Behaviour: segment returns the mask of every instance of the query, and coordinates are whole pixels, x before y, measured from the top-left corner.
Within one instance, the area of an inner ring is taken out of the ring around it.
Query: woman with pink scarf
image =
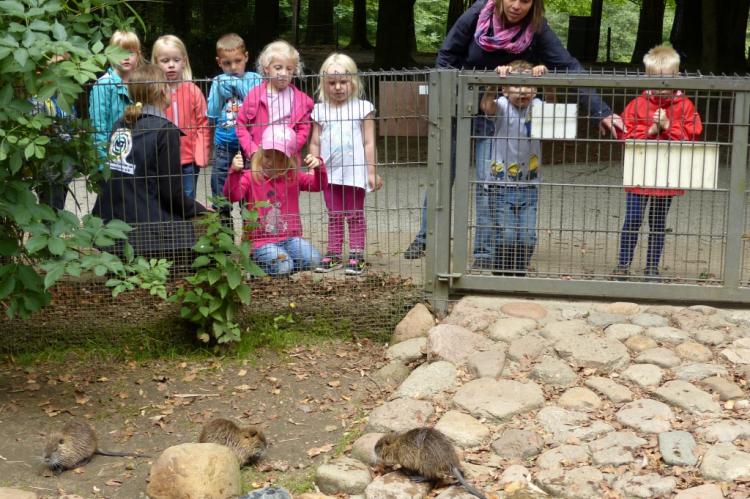
[[[437,66],[443,68],[496,70],[501,78],[505,76],[505,68],[511,61],[524,60],[536,65],[545,65],[549,70],[576,72],[583,71],[581,64],[564,48],[544,17],[544,0],[477,0],[456,22],[447,35],[437,57]],[[477,216],[475,238],[473,248],[474,268],[492,268],[495,260],[495,246],[492,236],[494,231],[489,222],[489,195],[482,182],[490,177],[489,166],[491,162],[491,138],[494,134],[494,124],[491,117],[478,116],[474,118],[472,136],[475,137],[477,172],[476,212]],[[579,101],[588,111],[590,116],[599,120],[602,131],[614,134],[614,128],[623,129],[622,121],[593,90],[583,88],[578,90]],[[426,247],[426,196],[420,230],[403,256],[408,259],[421,258]]]

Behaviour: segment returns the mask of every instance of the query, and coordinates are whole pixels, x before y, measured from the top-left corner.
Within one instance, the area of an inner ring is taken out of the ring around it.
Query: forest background
[[[252,60],[266,43],[280,37],[296,44],[304,54],[314,47],[324,50],[345,49],[356,53],[361,68],[369,69],[431,66],[448,29],[456,19],[474,0],[167,0],[160,2],[131,2],[144,21],[142,27],[146,48],[161,34],[170,33],[180,36],[187,43],[195,75],[208,78],[219,71],[213,61],[215,40],[225,32],[236,31],[245,38]],[[748,68],[748,16],[750,0],[545,0],[546,16],[554,31],[567,47],[570,24],[574,36],[582,37],[587,51],[599,41],[597,54],[575,54],[584,62],[609,66],[639,65],[643,54],[651,47],[668,40],[681,52],[686,68],[706,72],[746,72]],[[308,64],[309,72],[318,68]]]

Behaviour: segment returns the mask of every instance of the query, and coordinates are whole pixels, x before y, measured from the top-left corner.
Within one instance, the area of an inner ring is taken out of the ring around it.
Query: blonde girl
[[[290,127],[294,130],[297,142],[294,154],[298,155],[303,146],[307,143],[310,132],[310,116],[313,106],[312,99],[293,85],[292,78],[301,74],[301,64],[298,51],[286,41],[276,41],[268,44],[262,51],[257,60],[258,71],[265,81],[251,89],[246,96],[237,118],[237,136],[244,156],[249,159],[255,154],[259,147],[264,130],[271,125],[282,125]]]
[[[250,161],[251,169],[244,170],[244,159],[239,155],[235,156],[223,193],[231,202],[246,201],[249,209],[255,209],[258,214],[258,224],[248,232],[247,237],[252,243],[252,257],[266,273],[273,276],[286,275],[296,271],[314,268],[319,264],[320,254],[310,241],[302,238],[302,226],[299,208],[299,193],[303,191],[318,192],[327,186],[327,176],[323,160],[308,154],[304,161],[310,172],[300,172],[298,166],[298,137],[292,128],[284,125],[272,125],[265,128],[255,153]]]
[[[363,89],[356,64],[348,55],[333,52],[321,65],[318,92],[319,103],[315,104],[312,114],[313,127],[309,152],[314,156],[320,155],[328,166],[329,174],[329,186],[323,191],[328,213],[328,250],[316,271],[328,272],[341,267],[345,224],[349,226],[349,254],[344,268],[347,274],[361,274],[366,268],[364,255],[366,227],[364,204],[366,192],[379,189],[383,184],[376,172],[375,147],[375,109],[372,103],[363,99]]]
[[[171,94],[170,98],[171,104],[166,109],[166,115],[183,133],[180,142],[180,154],[182,169],[182,185],[186,195],[191,198],[195,198],[199,170],[209,163],[211,138],[208,124],[206,100],[199,87],[192,82],[192,72],[186,48],[183,42],[175,35],[164,35],[157,39],[152,48],[152,62],[163,69]]]
[[[192,262],[191,249],[195,241],[191,218],[207,210],[202,205],[184,195],[179,176],[181,167],[179,157],[173,153],[179,147],[180,131],[165,115],[163,110],[169,105],[170,91],[161,67],[147,63],[134,70],[127,86],[134,103],[125,108],[123,117],[116,122],[110,141],[108,165],[111,175],[102,185],[92,212],[105,220],[120,219],[132,225],[134,230],[127,235],[136,255],[151,257],[165,257],[175,260],[178,266],[188,266]]]
[[[119,62],[120,63],[108,68],[104,75],[99,78],[92,89],[89,102],[89,115],[95,131],[94,138],[97,148],[102,159],[106,158],[107,142],[112,131],[114,123],[122,116],[125,108],[131,101],[125,84],[129,79],[131,74],[143,61],[140,41],[136,33],[128,31],[116,30],[110,40],[109,45],[119,47],[130,54]]]

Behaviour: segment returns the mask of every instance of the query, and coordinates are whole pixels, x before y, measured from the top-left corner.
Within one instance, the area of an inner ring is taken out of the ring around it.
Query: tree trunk
[[[309,0],[305,41],[308,44],[316,45],[327,44],[335,44],[335,30],[333,18],[334,6],[334,0]]]
[[[366,0],[353,0],[353,13],[351,39],[348,48],[373,49],[367,37],[367,19]]]
[[[415,25],[414,10],[413,6],[416,2],[414,1],[411,8],[406,11],[407,19],[408,20],[407,31],[409,38],[408,42],[409,54],[414,54],[417,50],[416,27]]]
[[[719,21],[716,17],[718,9],[713,0],[702,0],[701,10],[702,24],[702,37],[696,34],[696,38],[702,39],[701,64],[701,69],[706,72],[716,72],[719,66],[718,39],[718,35]],[[723,11],[722,16],[726,15]]]
[[[255,30],[254,45],[251,51],[256,52],[260,50],[267,44],[275,40],[278,36],[279,8],[279,0],[256,0],[254,16],[255,22]],[[223,14],[226,15],[226,10]]]
[[[691,69],[699,68],[701,63],[702,45],[702,11],[701,6],[702,0],[676,0],[676,5],[675,16],[670,38],[671,43],[681,56],[682,62],[686,68]]]
[[[631,59],[631,63],[636,64],[640,64],[644,55],[653,47],[662,43],[664,14],[665,10],[665,0],[643,0],[641,7],[635,48]]]
[[[592,0],[591,13],[591,29],[589,43],[591,46],[590,53],[593,54],[592,63],[597,60],[599,50],[603,4],[603,0]]]
[[[468,7],[471,1],[463,0],[449,0],[446,27],[446,33],[448,33],[457,20],[465,11]]]
[[[748,69],[745,52],[745,41],[748,18],[750,11],[750,0],[735,0],[731,2],[722,3],[721,15],[717,16],[718,26],[717,34],[722,36],[717,36],[718,52],[718,70],[725,72],[744,72]]]
[[[379,0],[376,46],[374,64],[376,68],[402,68],[414,66],[414,61],[409,47],[413,46],[415,38],[413,20],[413,9],[416,0]]]

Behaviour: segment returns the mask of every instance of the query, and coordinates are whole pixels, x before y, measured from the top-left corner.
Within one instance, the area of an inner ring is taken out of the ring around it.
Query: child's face
[[[269,79],[269,85],[271,85],[277,90],[281,91],[285,89],[290,85],[296,69],[296,63],[292,60],[284,58],[274,58],[264,69],[265,74]]]
[[[240,76],[244,75],[246,64],[248,60],[248,52],[236,49],[238,50],[225,51],[221,51],[216,58],[216,62],[225,74],[229,75]]]
[[[117,69],[121,76],[129,74],[133,70],[137,67],[138,59],[138,53],[134,51],[130,51],[130,55],[122,60],[118,65]]]
[[[508,99],[512,105],[518,108],[524,108],[528,106],[533,98],[536,96],[536,89],[532,87],[510,86],[503,86],[502,89],[504,94]]]
[[[271,177],[279,175],[285,172],[288,168],[288,159],[286,155],[280,151],[273,149],[268,150],[263,150],[262,165],[264,172]]]
[[[661,71],[650,68],[647,68],[646,73],[648,76],[655,77],[675,78],[678,74],[678,69],[669,69]],[[656,96],[663,97],[672,97],[674,93],[674,89],[659,88],[661,89],[650,89],[651,94]]]
[[[353,87],[352,86],[351,76],[346,75],[346,70],[339,65],[332,65],[328,70],[324,82],[324,90],[329,101],[338,104],[342,104],[348,101],[351,96]]]
[[[185,68],[185,60],[182,53],[177,47],[168,46],[161,48],[156,58],[157,63],[165,73],[167,80],[181,80],[183,77],[183,72]]]

